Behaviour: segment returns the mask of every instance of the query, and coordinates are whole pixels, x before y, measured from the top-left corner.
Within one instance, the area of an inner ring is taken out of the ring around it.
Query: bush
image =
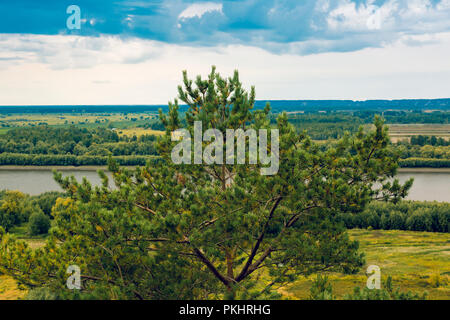
[[[44,213],[49,216],[51,216],[51,210],[55,203],[57,198],[60,197],[64,197],[64,193],[60,192],[53,191],[51,192],[46,192],[41,194],[37,196],[32,197],[35,204],[39,206]]]
[[[395,210],[390,214],[390,225],[391,229],[396,230],[405,230],[405,221],[406,219],[402,212]]]
[[[330,284],[327,276],[322,277],[319,273],[310,290],[310,295],[309,299],[312,300],[335,300],[333,293],[332,285]]]
[[[430,210],[424,209],[420,210],[418,210],[413,213],[406,221],[406,226],[408,230],[415,231],[433,231],[431,230],[432,222],[431,217]]]
[[[32,289],[28,292],[25,298],[27,300],[58,300],[58,296],[54,293],[49,290],[48,288],[42,287],[43,288],[38,288]]]
[[[353,294],[347,295],[345,296],[345,300],[426,300],[427,296],[427,292],[422,295],[410,291],[406,292],[400,292],[398,288],[394,288],[393,285],[391,276],[389,276],[386,282],[383,283],[383,288],[378,290],[376,289],[369,289],[366,287],[362,289],[355,287]]]
[[[30,217],[28,225],[28,230],[30,234],[31,235],[35,235],[46,234],[50,228],[50,218],[45,214],[41,211],[35,211]]]
[[[29,217],[32,213],[32,212],[36,211],[36,207],[30,202],[29,196],[22,193],[18,191],[2,191],[1,195],[0,206],[0,225],[8,232],[13,226],[21,224],[28,221]]]
[[[399,288],[394,288],[391,276],[390,275],[384,283],[382,289],[369,289],[366,287],[362,289],[359,287],[355,287],[352,294],[348,294],[344,296],[344,300],[426,300],[427,296],[427,292],[422,295],[410,291],[406,292],[400,292]],[[318,275],[310,290],[310,300],[335,300],[336,298],[333,294],[333,289],[327,277],[322,277]]]

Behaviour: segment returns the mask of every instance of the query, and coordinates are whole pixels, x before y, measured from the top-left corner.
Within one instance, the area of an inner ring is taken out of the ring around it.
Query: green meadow
[[[366,259],[366,265],[357,275],[330,274],[329,279],[332,284],[334,294],[340,299],[346,294],[351,293],[354,287],[358,286],[362,288],[366,285],[367,278],[365,271],[369,265],[378,265],[381,269],[382,281],[391,275],[394,285],[402,291],[412,291],[416,293],[428,292],[428,299],[434,300],[439,299],[450,299],[450,233],[436,233],[405,231],[366,230],[356,229],[349,231],[350,235],[360,243],[361,251],[365,253]],[[291,298],[302,299],[307,299],[309,295],[309,290],[316,276],[310,276],[296,282],[287,288],[283,289],[283,293],[288,294]]]

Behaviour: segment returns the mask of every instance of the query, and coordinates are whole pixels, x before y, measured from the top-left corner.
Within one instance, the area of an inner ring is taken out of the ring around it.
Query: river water
[[[412,176],[415,180],[413,186],[408,197],[411,200],[450,202],[450,172],[402,172],[398,174],[399,181],[403,182]],[[0,170],[0,189],[17,190],[32,195],[36,195],[48,191],[56,191],[61,190],[54,180],[51,170],[27,170],[10,169],[6,170]],[[86,177],[92,184],[99,185],[101,181],[96,171],[88,170],[74,170],[72,171],[62,171],[63,176],[67,176],[74,175],[80,182],[82,177]]]

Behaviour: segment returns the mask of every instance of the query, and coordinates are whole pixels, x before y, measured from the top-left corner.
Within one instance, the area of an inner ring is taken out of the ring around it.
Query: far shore
[[[94,171],[101,170],[108,171],[107,166],[29,166],[7,165],[0,165],[0,171],[15,170],[36,170],[49,171],[53,170],[62,171]],[[450,173],[450,168],[399,168],[398,171],[400,173]],[[121,166],[127,168],[134,168],[137,166]]]
[[[450,168],[399,168],[398,171],[400,173],[450,173]]]
[[[17,170],[31,170],[36,171],[34,170],[49,171],[53,170],[62,171],[88,171],[107,170],[107,166],[27,166],[9,165],[5,165],[1,166],[0,164],[0,171]]]

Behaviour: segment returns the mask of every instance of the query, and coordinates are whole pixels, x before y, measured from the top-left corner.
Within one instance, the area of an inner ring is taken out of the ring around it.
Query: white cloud
[[[181,83],[181,70],[188,70],[190,78],[200,74],[207,75],[214,63],[222,75],[232,75],[233,69],[239,69],[244,86],[256,85],[258,99],[359,99],[382,98],[434,98],[448,96],[448,84],[450,80],[450,61],[447,56],[450,51],[450,33],[416,36],[406,36],[393,44],[380,48],[370,48],[354,52],[339,53],[333,52],[303,56],[295,54],[274,54],[259,48],[240,45],[210,47],[190,47],[137,39],[126,40],[116,37],[91,37],[0,35],[0,105],[39,104],[164,104],[177,96],[176,86]],[[145,57],[145,53],[156,54],[150,58]],[[411,42],[418,44],[411,48]]]
[[[369,0],[365,3],[357,4],[349,0],[340,0],[338,6],[332,9],[328,14],[327,19],[328,27],[336,32],[355,31],[361,32],[378,30],[391,32],[391,38],[395,38],[404,33],[414,34],[434,32],[436,33],[448,31],[450,27],[449,17],[450,13],[450,0],[443,0],[438,2],[434,7],[430,0],[390,0],[381,5],[377,5],[375,0]]]
[[[380,7],[374,4],[374,0],[370,0],[365,4],[361,4],[358,8],[355,3],[348,0],[341,0],[340,5],[329,13],[327,20],[329,28],[336,30],[338,29],[342,31],[345,30],[378,30],[384,27],[388,21],[392,16],[393,12],[397,9],[397,5],[395,1],[388,1]]]
[[[182,11],[178,17],[180,20],[188,19],[196,17],[201,18],[205,13],[217,11],[221,13],[222,13],[223,5],[222,3],[207,2],[203,2],[201,3],[194,3],[189,6],[184,10]]]
[[[436,7],[437,7],[437,10],[446,10],[450,9],[450,0],[440,0],[442,1],[438,3]]]
[[[428,0],[409,0],[407,3],[407,13],[417,15],[423,15],[428,14],[431,9],[432,11],[432,6],[430,1]]]
[[[134,39],[129,39],[123,40],[118,37],[109,36],[93,37],[88,37],[61,35],[54,36],[40,35],[0,34],[0,52],[14,52],[16,57],[22,60],[31,63],[43,63],[53,69],[66,69],[89,68],[99,65],[106,64],[116,64],[139,63],[153,58],[160,54],[159,47],[155,41]],[[6,67],[5,62],[2,67]]]

